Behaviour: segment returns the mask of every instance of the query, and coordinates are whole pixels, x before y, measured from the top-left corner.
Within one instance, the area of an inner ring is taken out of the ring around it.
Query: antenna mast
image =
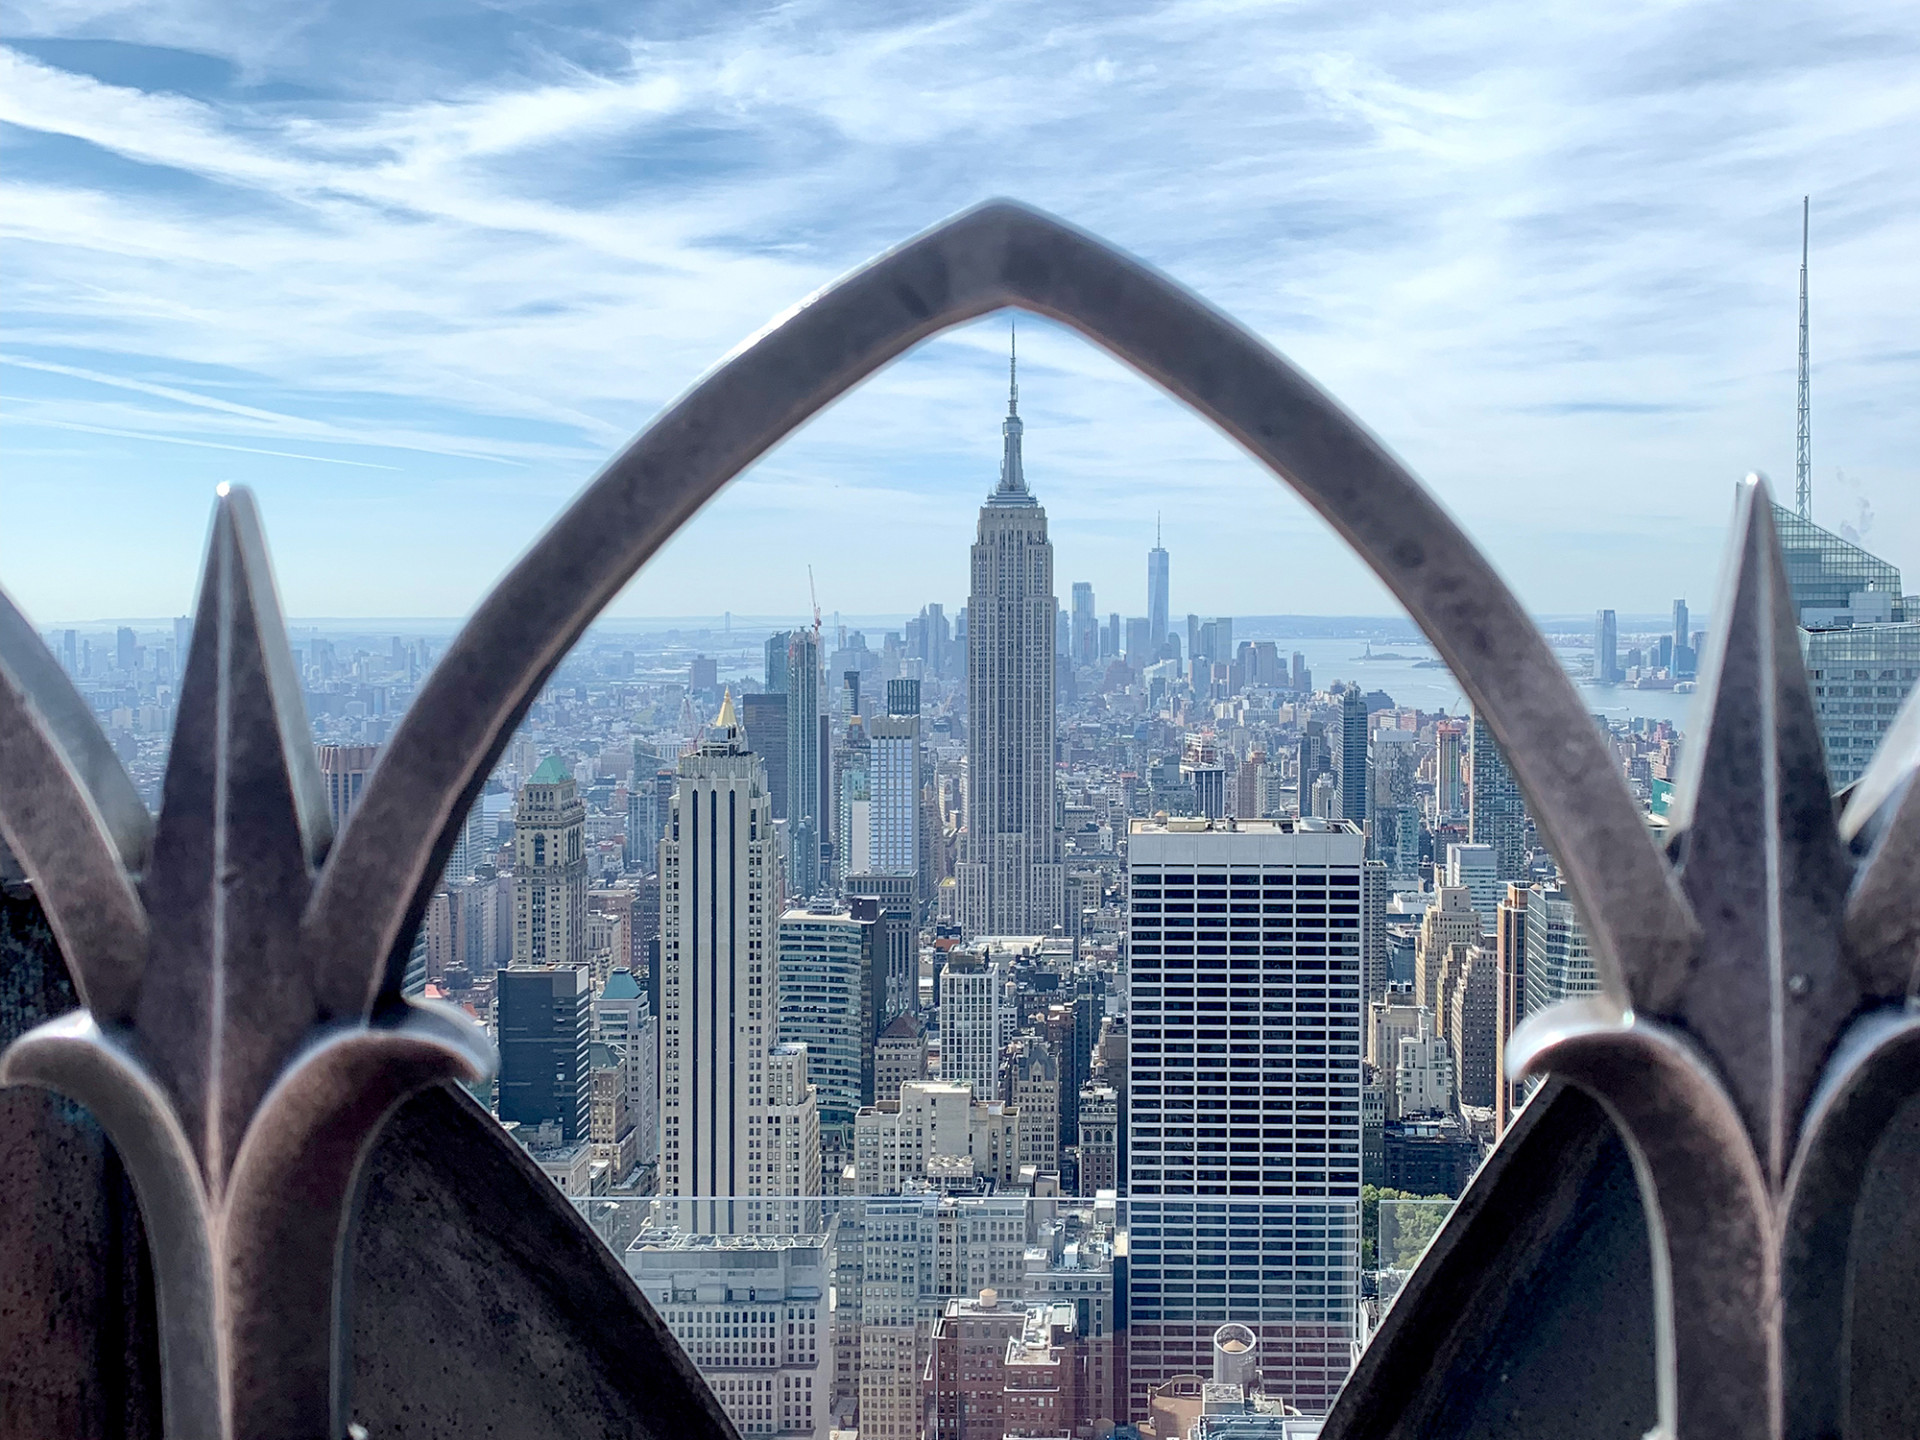
[[[1798,422],[1797,427],[1797,510],[1802,519],[1811,519],[1810,367],[1808,288],[1808,232],[1809,198],[1803,196],[1803,252],[1799,278]]]

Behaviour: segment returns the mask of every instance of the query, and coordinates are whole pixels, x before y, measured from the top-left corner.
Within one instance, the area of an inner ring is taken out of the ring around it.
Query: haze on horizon
[[[190,603],[213,486],[246,482],[260,495],[289,616],[461,616],[600,464],[708,366],[821,284],[955,210],[997,193],[1035,203],[1144,257],[1259,331],[1365,421],[1429,483],[1538,613],[1658,614],[1675,595],[1708,610],[1734,481],[1756,467],[1791,494],[1798,198],[1812,194],[1815,519],[1920,570],[1920,489],[1907,410],[1920,373],[1912,276],[1920,180],[1898,157],[1920,152],[1920,20],[1890,6],[1466,7],[1409,16],[1378,5],[952,6],[915,12],[819,3],[660,9],[641,32],[616,8],[528,5],[455,26],[450,5],[315,10],[296,19],[175,0],[135,8],[33,0],[0,6],[0,581],[40,624],[181,613]],[[895,615],[962,601],[975,509],[994,479],[1005,394],[1004,316],[932,340],[830,410],[724,493],[628,588],[613,616],[805,615],[811,563],[824,610]],[[1145,554],[1161,516],[1179,613],[1390,615],[1393,603],[1318,520],[1200,421],[1058,326],[1020,322],[1028,475],[1053,524],[1060,596],[1091,580],[1100,612],[1143,613]]]

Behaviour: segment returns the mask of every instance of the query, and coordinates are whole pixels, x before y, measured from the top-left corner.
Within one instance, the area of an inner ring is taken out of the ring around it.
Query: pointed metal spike
[[[1829,1049],[1861,1001],[1859,989],[1840,959],[1840,905],[1850,866],[1835,825],[1818,725],[1766,483],[1751,475],[1739,495],[1729,559],[1714,612],[1716,633],[1701,680],[1702,705],[1683,764],[1678,815],[1681,884],[1706,930],[1705,946],[1664,1018],[1690,1031],[1719,1064],[1772,1181],[1782,1181],[1805,1106]]]
[[[107,1023],[129,1016],[146,952],[147,920],[129,874],[144,865],[152,837],[152,821],[119,760],[80,695],[19,610],[0,591],[0,843],[10,847],[34,884],[83,1002]]]
[[[215,1194],[246,1125],[273,1078],[320,1014],[298,938],[298,917],[330,835],[326,806],[255,509],[249,495],[236,489],[216,506],[154,848],[143,890],[153,921],[152,947],[136,1015],[151,1064],[175,1096],[187,1132]]]
[[[1842,836],[1863,858],[1847,903],[1846,928],[1849,960],[1864,991],[1872,998],[1897,1001],[1912,992],[1920,965],[1920,912],[1913,900],[1920,892],[1920,786],[1913,783],[1920,770],[1920,686],[1908,695],[1866,773],[1854,785],[1840,823]]]

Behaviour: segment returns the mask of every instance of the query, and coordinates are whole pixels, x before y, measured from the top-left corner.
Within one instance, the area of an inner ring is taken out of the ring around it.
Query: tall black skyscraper
[[[563,1144],[583,1143],[589,1138],[592,1098],[589,1047],[591,1031],[591,972],[584,968],[523,968],[499,970],[497,994],[500,1060],[498,1117],[504,1122],[517,1122],[528,1130],[550,1122],[559,1125]]]
[[[783,687],[780,691],[744,694],[740,698],[739,713],[750,748],[761,757],[766,770],[769,794],[775,819],[787,818],[788,763],[788,696]],[[784,636],[782,636],[782,669],[784,673]]]
[[[819,703],[819,643],[808,630],[790,632],[785,677],[787,714],[786,783],[791,859],[789,879],[793,896],[810,897],[821,884],[822,810],[822,797],[826,792],[821,773],[826,752],[822,745],[823,718]]]
[[[1341,817],[1359,822],[1366,819],[1369,793],[1367,781],[1368,749],[1368,713],[1364,693],[1355,685],[1350,685],[1343,698],[1340,735],[1339,770]]]

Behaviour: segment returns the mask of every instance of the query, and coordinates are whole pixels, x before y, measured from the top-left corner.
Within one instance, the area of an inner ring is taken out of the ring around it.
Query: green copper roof
[[[551,755],[542,760],[531,778],[531,783],[542,784],[555,784],[571,778],[569,772],[559,757]]]
[[[640,987],[630,970],[624,968],[612,970],[603,992],[603,999],[628,999],[637,998],[641,993]]]

